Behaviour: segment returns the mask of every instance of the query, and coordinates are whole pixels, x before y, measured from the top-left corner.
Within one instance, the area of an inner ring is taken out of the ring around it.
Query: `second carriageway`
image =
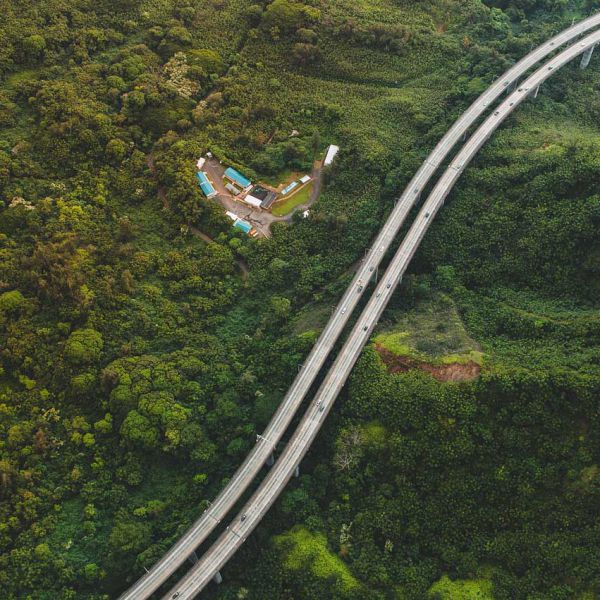
[[[212,532],[243,495],[271,457],[278,443],[289,427],[294,416],[317,377],[362,296],[366,286],[392,243],[409,213],[440,164],[447,158],[451,150],[500,96],[540,61],[568,42],[572,42],[588,31],[600,26],[600,12],[568,28],[533,50],[496,80],[461,116],[440,141],[421,166],[397,202],[331,317],[264,432],[257,437],[256,445],[215,500],[172,547],[139,579],[121,595],[119,600],[146,600],[176,572]]]
[[[600,31],[596,31],[560,53],[526,79],[481,125],[448,166],[431,192],[364,309],[314,398],[285,449],[262,483],[231,524],[181,581],[171,589],[163,599],[191,600],[218,574],[219,570],[244,542],[279,496],[313,442],[344,383],[418,247],[433,219],[465,168],[501,123],[530,95],[534,95],[541,84],[567,63],[582,54],[589,57],[596,44],[600,43]]]

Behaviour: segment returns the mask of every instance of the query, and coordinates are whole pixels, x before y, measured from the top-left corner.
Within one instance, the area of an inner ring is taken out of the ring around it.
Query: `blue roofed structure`
[[[201,171],[197,173],[197,177],[201,188],[206,197],[210,198],[218,194],[215,189],[209,180],[205,173]]]
[[[251,181],[239,173],[238,171],[231,167],[228,167],[224,173],[224,177],[234,183],[236,183],[244,189],[248,188],[251,184]]]
[[[243,231],[247,234],[251,231],[252,227],[251,224],[244,220],[238,218],[234,223],[233,227],[239,229]]]
[[[299,185],[300,184],[296,181],[290,183],[286,188],[281,191],[281,195],[285,195],[287,194]]]

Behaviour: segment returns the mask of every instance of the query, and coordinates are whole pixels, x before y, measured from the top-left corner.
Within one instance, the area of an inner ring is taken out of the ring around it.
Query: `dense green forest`
[[[580,0],[0,0],[0,400],[0,598],[42,600],[115,598],[167,549],[217,494],[245,456],[286,391],[368,245],[408,180],[451,123],[493,79],[537,44],[600,6]],[[600,596],[600,74],[596,56],[587,71],[568,65],[498,131],[464,175],[431,229],[302,469],[270,514],[225,571],[223,585],[206,588],[207,599],[588,599]],[[195,161],[205,151],[257,178],[308,167],[330,142],[342,147],[309,218],[273,225],[270,239],[253,239],[233,230],[219,205],[204,199],[195,179]]]

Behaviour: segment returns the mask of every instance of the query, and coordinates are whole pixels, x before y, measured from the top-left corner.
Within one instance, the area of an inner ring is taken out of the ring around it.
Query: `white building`
[[[300,180],[301,183],[304,184],[310,181],[311,180],[311,176],[309,175],[304,175]]]
[[[327,151],[323,164],[324,168],[332,164],[334,160],[334,159],[339,151],[339,147],[335,145],[331,144],[333,145],[330,145]]]
[[[254,207],[259,208],[260,208],[261,204],[262,204],[262,200],[251,195],[252,194],[247,194],[243,199],[244,202]]]

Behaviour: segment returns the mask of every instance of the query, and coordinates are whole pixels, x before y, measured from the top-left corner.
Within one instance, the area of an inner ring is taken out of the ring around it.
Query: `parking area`
[[[205,171],[211,180],[218,194],[215,198],[223,207],[227,211],[234,213],[251,224],[262,237],[268,237],[271,235],[270,230],[271,223],[282,220],[276,217],[269,212],[260,208],[254,207],[238,199],[227,189],[223,179],[225,168],[213,157],[206,160],[204,167]]]

